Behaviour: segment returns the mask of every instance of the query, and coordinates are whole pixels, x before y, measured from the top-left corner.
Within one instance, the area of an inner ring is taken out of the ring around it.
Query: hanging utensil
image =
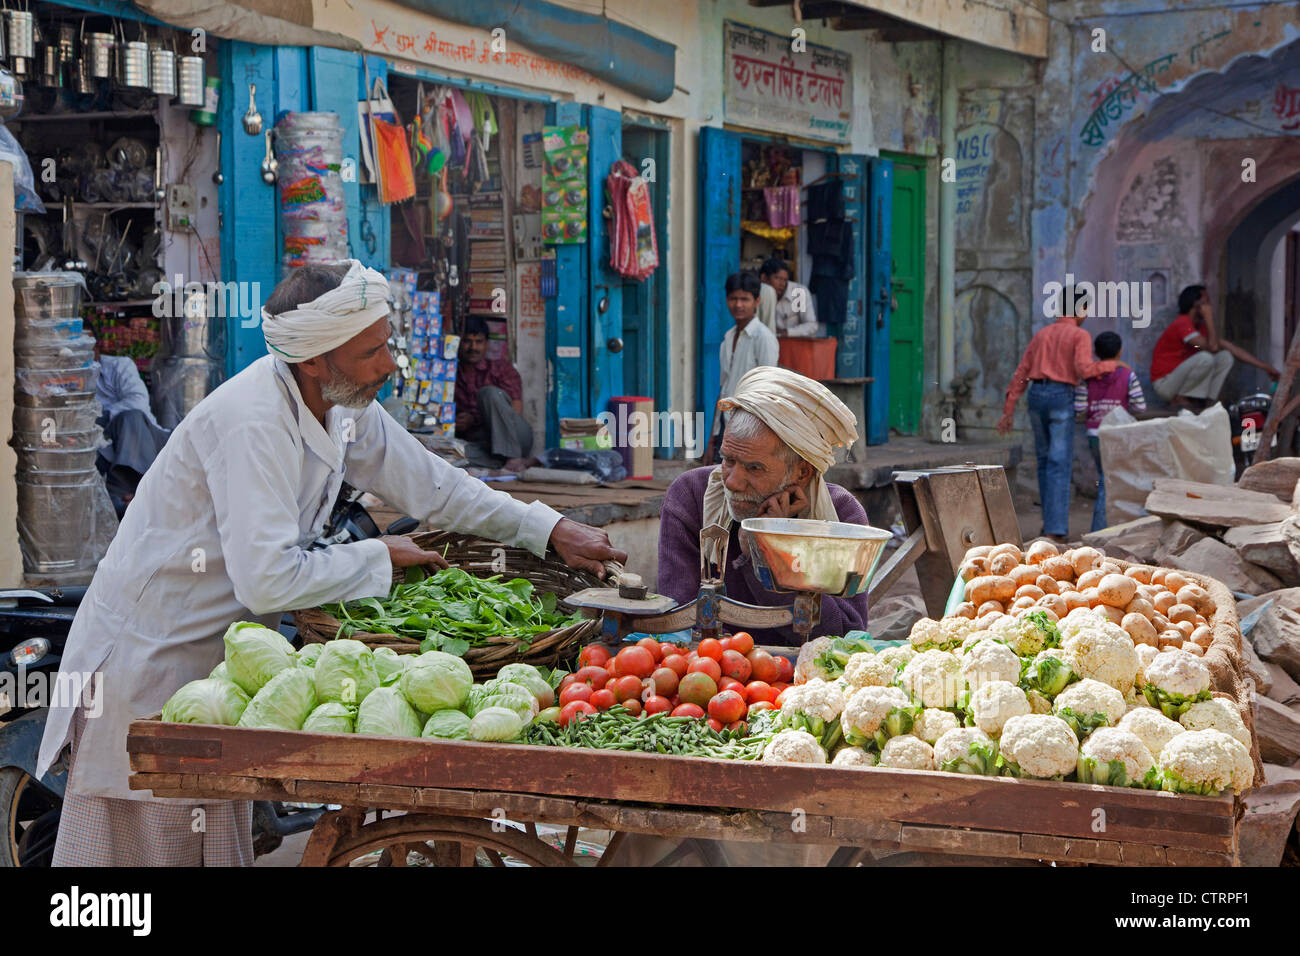
[[[178,60],[178,97],[179,105],[189,107],[203,107],[205,103],[205,86],[206,76],[204,59],[198,56],[181,56]]]
[[[35,57],[36,29],[34,15],[29,11],[12,10],[6,9],[4,13],[9,55],[15,58],[31,59]]]
[[[219,129],[216,133],[216,147],[217,167],[212,176],[213,183],[220,186],[224,181],[224,177],[221,170],[221,156],[222,134]]]
[[[116,45],[116,38],[112,33],[100,32],[92,32],[85,35],[85,41],[83,45],[83,59],[88,61],[90,77],[94,79],[106,79],[112,76],[113,52]]]
[[[271,131],[267,130],[265,134],[266,148],[265,157],[261,165],[261,174],[264,182],[270,185],[275,185],[278,168],[278,162],[273,156],[271,144]]]
[[[158,95],[171,97],[176,95],[177,91],[176,56],[172,51],[160,46],[155,46],[150,49],[149,58],[149,85],[152,92]]]
[[[120,23],[121,41],[118,47],[118,80],[122,86],[130,88],[147,88],[149,84],[149,51],[147,41],[126,41],[124,27]]]
[[[154,197],[155,201],[161,204],[166,198],[166,192],[163,186],[163,167],[162,148],[160,144],[155,151],[154,188]]]
[[[255,98],[256,84],[249,84],[249,107],[242,120],[243,127],[248,135],[253,136],[259,135],[263,128],[263,118],[256,106]]]

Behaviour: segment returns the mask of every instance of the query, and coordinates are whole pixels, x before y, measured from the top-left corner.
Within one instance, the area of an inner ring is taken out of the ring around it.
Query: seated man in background
[[[1280,372],[1243,349],[1220,337],[1217,330],[1205,285],[1192,285],[1183,289],[1178,300],[1179,314],[1160,336],[1153,349],[1150,374],[1154,391],[1174,408],[1188,407],[1198,411],[1217,401],[1235,359],[1263,370],[1275,381]]]
[[[134,360],[128,356],[102,355],[97,341],[93,349],[99,371],[96,384],[96,397],[103,411],[97,423],[103,428],[109,444],[99,450],[96,462],[99,472],[104,475],[108,492],[120,520],[134,495],[138,484],[167,441],[170,431],[161,427],[152,414],[148,392]]]
[[[722,464],[685,471],[666,491],[661,516],[657,591],[682,603],[696,599],[700,583],[701,529],[717,524],[730,532],[723,579],[728,596],[744,603],[773,607],[791,605],[795,595],[769,591],[759,582],[749,555],[749,535],[739,528],[739,522],[750,517],[805,518],[868,525],[863,505],[843,487],[826,483],[822,476],[834,461],[834,447],[851,444],[858,437],[853,413],[823,385],[790,370],[769,366],[752,369],[741,379],[731,397],[721,399],[721,407],[731,413],[721,445]],[[811,636],[838,635],[867,626],[867,594],[851,598],[823,597],[820,621]],[[798,638],[791,626],[777,629],[749,629],[758,644],[798,646]]]
[[[468,316],[461,339],[455,389],[457,436],[478,447],[467,451],[471,464],[499,467],[503,458],[506,470],[521,471],[530,464],[533,439],[532,429],[522,414],[522,383],[519,373],[507,359],[487,359],[488,329],[485,320],[478,316]]]
[[[811,292],[803,285],[791,279],[788,266],[783,260],[774,257],[769,259],[761,266],[760,275],[762,282],[771,288],[775,296],[774,315],[774,331],[779,336],[804,337],[817,336],[819,328]]]

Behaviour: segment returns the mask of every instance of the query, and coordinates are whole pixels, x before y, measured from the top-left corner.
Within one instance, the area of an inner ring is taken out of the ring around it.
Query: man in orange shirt
[[[1073,391],[1080,380],[1104,374],[1125,363],[1118,360],[1094,361],[1091,337],[1081,327],[1090,303],[1086,294],[1076,296],[1075,289],[1068,287],[1062,290],[1061,318],[1037,332],[1029,343],[1008,387],[1003,414],[997,424],[998,431],[1005,435],[1012,429],[1014,410],[1020,396],[1028,390],[1028,408],[1037,459],[1037,473],[1043,520],[1042,535],[1060,543],[1067,542],[1074,431]],[[1074,315],[1067,315],[1064,303],[1075,302]]]

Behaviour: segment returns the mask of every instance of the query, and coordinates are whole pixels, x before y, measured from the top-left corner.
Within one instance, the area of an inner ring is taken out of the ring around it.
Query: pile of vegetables
[[[540,716],[530,724],[525,733],[526,742],[542,745],[591,748],[688,756],[753,760],[758,758],[771,735],[770,727],[758,727],[751,733],[748,729],[720,732],[698,717],[673,715],[662,711],[653,714],[637,713],[620,705],[592,714],[583,714],[562,726]]]
[[[536,594],[533,584],[522,578],[504,581],[498,576],[478,578],[459,568],[445,568],[428,577],[421,568],[408,568],[404,583],[395,584],[387,600],[370,598],[322,606],[324,610],[342,623],[337,637],[348,637],[357,632],[391,634],[419,642],[421,651],[440,650],[460,657],[469,649],[506,639],[520,641],[520,652],[526,652],[533,637],[579,622],[580,616],[557,613],[554,593]]]
[[[494,679],[476,685],[469,667],[461,657],[435,650],[405,657],[385,648],[373,651],[361,642],[343,638],[297,650],[279,633],[251,622],[233,623],[224,636],[225,658],[208,677],[185,684],[168,701],[161,712],[164,721],[317,732],[496,741],[520,740],[526,725],[555,699],[548,677],[529,664],[505,664]]]

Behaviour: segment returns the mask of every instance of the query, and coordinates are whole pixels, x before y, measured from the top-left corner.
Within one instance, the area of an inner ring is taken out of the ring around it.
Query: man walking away
[[[1042,535],[1062,544],[1067,542],[1073,451],[1073,392],[1080,380],[1109,373],[1122,363],[1115,360],[1093,361],[1090,337],[1081,329],[1089,304],[1087,295],[1078,295],[1072,286],[1063,290],[1061,318],[1037,332],[1029,343],[1008,387],[1003,414],[996,426],[1001,435],[1009,433],[1013,426],[1014,409],[1021,395],[1028,391],[1028,408],[1037,459],[1037,473],[1043,520]],[[1064,302],[1075,301],[1075,315],[1065,315]]]
[[[1140,381],[1129,367],[1118,367],[1112,371],[1079,384],[1075,389],[1074,404],[1077,421],[1086,424],[1089,448],[1098,471],[1097,496],[1090,530],[1097,531],[1107,526],[1105,484],[1099,447],[1098,431],[1101,420],[1113,409],[1118,407],[1133,411],[1146,411],[1146,404]],[[1116,332],[1105,331],[1094,339],[1094,350],[1098,360],[1118,359],[1122,349],[1122,340]]]

